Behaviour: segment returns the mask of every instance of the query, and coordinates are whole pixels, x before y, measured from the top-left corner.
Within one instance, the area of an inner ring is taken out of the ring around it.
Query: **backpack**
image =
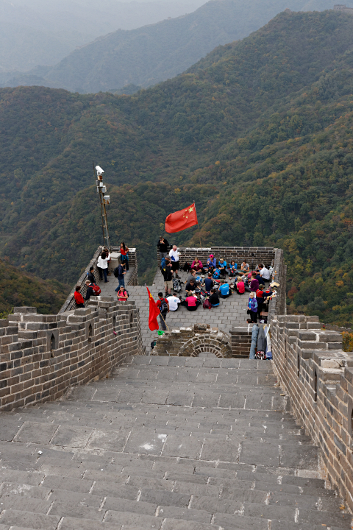
[[[218,278],[220,277],[220,271],[217,269],[216,269],[213,274],[213,278],[217,279]]]
[[[186,262],[183,267],[184,272],[189,272],[191,270],[191,266],[190,263]]]
[[[160,309],[160,313],[167,312],[168,310],[168,306],[166,301],[164,300],[166,299],[162,299],[161,302],[159,309]]]
[[[177,292],[180,292],[182,289],[181,281],[179,279],[175,278],[173,280],[173,290]]]
[[[207,298],[203,303],[203,308],[206,309],[211,309],[212,307],[212,306],[209,300]]]
[[[101,294],[101,290],[99,286],[95,284],[92,287],[93,293],[94,295],[99,296]]]
[[[118,277],[119,267],[121,265],[117,266],[114,270],[113,273],[115,277]]]
[[[161,269],[164,269],[166,266],[166,261],[164,256],[161,261]]]

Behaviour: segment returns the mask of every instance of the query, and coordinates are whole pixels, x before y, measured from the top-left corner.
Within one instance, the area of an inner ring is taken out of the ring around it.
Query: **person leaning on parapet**
[[[168,253],[169,247],[170,246],[167,240],[161,236],[160,236],[159,240],[157,244],[157,247],[159,251],[161,260],[164,257],[166,257]]]
[[[90,298],[90,297],[94,295],[93,288],[93,283],[88,280],[87,279],[85,283],[86,285],[86,294],[85,299],[87,302]]]
[[[173,285],[173,273],[172,264],[169,257],[165,257],[165,265],[161,270],[162,274],[164,278],[165,294],[166,296],[171,294],[171,292]]]
[[[87,279],[88,279],[90,283],[95,284],[96,284],[96,282],[94,274],[94,268],[92,265],[92,268],[91,266],[87,275]]]
[[[260,272],[260,276],[261,276],[263,280],[268,281],[271,279],[271,274],[269,270],[262,264],[260,264],[259,267]]]
[[[125,265],[126,271],[129,271],[129,249],[125,243],[123,242],[121,242],[120,246],[120,250],[121,258],[120,256],[121,263]]]
[[[81,286],[79,285],[77,285],[75,289],[74,297],[75,299],[77,309],[78,308],[83,308],[85,307],[84,303],[84,299],[81,293],[80,292]]]
[[[181,278],[178,276],[179,266],[180,254],[178,250],[177,245],[174,244],[172,248],[169,253],[169,256],[171,260],[172,264],[173,272],[175,272],[175,277],[177,278]]]

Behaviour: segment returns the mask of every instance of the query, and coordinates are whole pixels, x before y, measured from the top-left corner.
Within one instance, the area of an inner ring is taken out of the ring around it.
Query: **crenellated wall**
[[[322,462],[331,483],[336,486],[351,508],[353,508],[353,402],[353,353],[347,353],[342,350],[342,334],[323,329],[317,317],[292,316],[275,316],[271,321],[271,333],[273,364],[281,384],[291,398],[291,408],[299,423],[321,448]]]
[[[112,298],[98,297],[91,301],[89,307],[55,315],[38,315],[35,308],[15,308],[14,313],[5,320],[0,320],[0,410],[8,410],[25,405],[58,399],[73,385],[84,384],[91,380],[108,377],[114,367],[122,363],[129,356],[143,354],[139,315],[134,302],[119,302]]]

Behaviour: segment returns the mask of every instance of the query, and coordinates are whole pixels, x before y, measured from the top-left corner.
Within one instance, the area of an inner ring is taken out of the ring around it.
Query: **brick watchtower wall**
[[[319,446],[321,450],[322,463],[332,484],[337,487],[352,510],[353,507],[353,462],[352,458],[353,432],[353,353],[342,352],[342,335],[334,331],[323,330],[317,317],[293,316],[275,316],[271,323],[271,334],[273,363],[281,385],[290,396],[291,408],[299,423]]]
[[[8,410],[29,404],[58,399],[73,385],[84,384],[93,379],[103,378],[109,375],[114,367],[122,363],[131,355],[143,354],[139,316],[134,302],[122,303],[110,298],[99,297],[90,303],[90,307],[56,315],[38,315],[35,308],[15,308],[14,313],[5,320],[0,320],[0,410]]]

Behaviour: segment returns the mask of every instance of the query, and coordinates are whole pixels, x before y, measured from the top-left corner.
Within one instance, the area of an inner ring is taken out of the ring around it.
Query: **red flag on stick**
[[[159,326],[157,318],[158,317],[160,313],[159,309],[150,292],[147,286],[146,287],[149,298],[149,328],[151,331],[158,330]]]
[[[168,215],[165,222],[165,231],[168,233],[173,233],[178,232],[195,225],[198,224],[195,202],[187,208],[173,213]]]

